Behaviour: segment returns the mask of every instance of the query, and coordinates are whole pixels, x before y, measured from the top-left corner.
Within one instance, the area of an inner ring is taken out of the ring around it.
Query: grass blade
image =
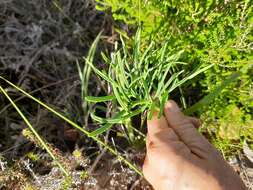
[[[98,116],[93,113],[90,114],[90,115],[93,120],[98,122],[102,124],[108,123],[113,124],[118,124],[116,123],[121,124],[123,123],[123,115],[127,113],[124,111],[123,111],[121,112],[120,113],[118,117],[110,118],[103,118]]]
[[[108,123],[103,126],[95,130],[90,133],[90,136],[97,136],[109,130],[113,125],[114,124]]]
[[[128,113],[125,111],[120,112],[120,115],[116,116],[118,117],[110,118],[102,118],[98,116],[97,116],[93,113],[91,113],[91,118],[96,121],[100,123],[104,123],[117,124],[123,124],[125,121],[126,120],[133,117],[133,116],[137,115],[141,113],[145,110],[145,107],[140,108],[142,109],[138,109],[129,113]]]
[[[209,69],[215,65],[213,64],[210,65],[205,67],[194,72],[188,76],[176,83],[172,85],[172,86],[169,91],[170,92],[171,92],[176,88],[180,86],[189,80],[192,79],[201,73]]]
[[[165,84],[162,89],[162,90],[159,91],[159,93],[157,93],[155,97],[157,98],[160,97],[163,92],[167,90],[171,83],[176,81],[177,77],[185,71],[183,70],[177,73],[174,73],[170,78]],[[170,87],[170,90],[167,91],[170,93],[172,91]]]
[[[48,146],[42,139],[40,136],[33,127],[29,121],[18,107],[14,102],[9,96],[5,90],[0,85],[0,90],[11,103],[12,105],[16,110],[24,121],[35,136],[38,140],[42,146],[47,152],[50,156],[56,163],[64,174],[67,176],[69,176],[69,174],[62,164],[60,163]]]
[[[4,80],[8,84],[24,94],[25,95],[39,104],[51,112],[56,115],[60,118],[64,120],[72,126],[77,129],[84,133],[84,134],[92,139],[102,146],[114,155],[116,156],[119,161],[123,161],[128,167],[137,173],[141,176],[143,176],[142,172],[135,166],[121,155],[115,150],[98,138],[94,136],[91,136],[89,132],[75,123],[58,112],[52,108],[48,106],[47,105],[23,90],[17,86],[1,76],[0,75],[0,79]]]
[[[236,72],[231,75],[218,86],[211,92],[203,98],[198,102],[196,103],[192,106],[184,111],[185,114],[189,115],[195,112],[204,106],[206,106],[210,104],[222,91],[224,89],[231,83],[238,79],[241,75],[241,73],[240,72]]]
[[[97,97],[93,96],[89,96],[85,97],[85,100],[89,102],[96,103],[102,102],[115,100],[117,98],[113,95],[109,95],[107,96]]]
[[[114,80],[110,78],[110,77],[99,70],[93,65],[93,63],[88,60],[89,59],[84,58],[87,64],[89,64],[91,68],[92,68],[95,73],[108,82],[117,86],[117,85],[114,81]]]

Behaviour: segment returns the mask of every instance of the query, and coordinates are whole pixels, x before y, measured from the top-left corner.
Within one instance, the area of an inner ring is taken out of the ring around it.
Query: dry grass
[[[45,0],[28,0],[24,1],[14,0],[0,1],[0,4],[0,73],[20,86],[27,91],[36,91],[34,94],[42,99],[47,103],[62,111],[82,124],[82,118],[83,114],[81,110],[80,103],[79,83],[75,61],[85,55],[89,47],[93,40],[100,31],[104,29],[105,33],[110,34],[111,21],[109,16],[95,10],[93,1],[62,1],[58,2],[62,10],[60,10],[51,1]],[[5,150],[16,144],[21,145],[24,140],[17,140],[23,125],[12,108],[8,106],[7,101],[1,97],[0,118],[4,128],[0,133],[1,138],[0,149]],[[44,113],[42,109],[25,98],[18,101],[18,103],[26,114],[32,119],[34,125],[41,131],[45,130],[44,135],[48,134],[53,135],[52,130],[64,129],[58,126],[64,124],[55,124],[54,120],[50,114]],[[15,99],[21,96],[9,88],[9,92]],[[55,136],[59,140],[59,134]]]

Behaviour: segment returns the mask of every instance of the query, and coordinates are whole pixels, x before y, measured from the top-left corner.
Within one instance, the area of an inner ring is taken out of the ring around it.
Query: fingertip
[[[165,105],[164,109],[164,113],[167,120],[170,125],[171,120],[172,122],[173,124],[174,122],[172,121],[176,120],[181,120],[182,116],[182,113],[179,107],[175,101],[171,100],[169,100]]]
[[[148,132],[150,128],[155,128],[159,126],[159,120],[157,115],[153,115],[152,118],[147,120],[147,124]]]
[[[152,114],[152,117],[149,118],[148,116],[147,121],[151,121],[155,119],[158,119],[159,112],[155,110]]]
[[[147,119],[147,125],[148,131],[150,127],[156,127],[158,124],[158,113],[155,111],[152,115],[152,117]]]
[[[154,112],[152,119],[148,120],[147,121],[147,127],[148,133],[151,137],[152,136],[156,133],[161,131],[167,128],[168,128],[168,124],[166,118],[164,116],[158,117],[159,113],[158,112]]]
[[[169,100],[165,105],[164,111],[167,112],[165,111],[169,112],[167,111],[172,112],[180,112],[181,111],[176,102],[172,100]]]

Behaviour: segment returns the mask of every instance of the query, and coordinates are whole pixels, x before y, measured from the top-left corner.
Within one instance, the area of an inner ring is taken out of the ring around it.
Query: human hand
[[[164,115],[158,120],[158,113],[154,114],[152,119],[147,121],[148,131],[146,146],[147,146],[147,152],[143,168],[144,176],[156,190],[220,190],[244,190],[246,188],[240,178],[226,162],[221,155],[197,130],[199,123],[197,119],[190,117],[184,115],[174,101],[169,101],[164,108]]]

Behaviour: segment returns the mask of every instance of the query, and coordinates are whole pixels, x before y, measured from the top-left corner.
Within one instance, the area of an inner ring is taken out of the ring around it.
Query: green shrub
[[[191,80],[182,90],[181,95],[184,95],[187,105],[195,103],[202,97],[210,93],[225,80],[234,73],[239,71],[246,65],[251,65],[253,58],[252,50],[253,30],[253,21],[252,2],[248,0],[241,1],[237,0],[223,1],[207,0],[209,1],[172,0],[168,1],[150,0],[146,1],[142,0],[97,0],[98,3],[97,8],[104,10],[109,9],[112,13],[115,20],[126,23],[129,27],[134,29],[141,25],[143,33],[142,38],[145,44],[151,38],[158,43],[162,43],[167,40],[168,51],[173,54],[181,50],[185,51],[181,57],[181,61],[190,63],[186,65],[180,65],[180,69],[187,71],[191,70],[198,64],[206,65],[215,64],[212,68],[203,74],[196,80]],[[236,136],[241,140],[249,140],[253,137],[248,133],[241,136],[239,133],[241,126],[245,124],[244,118],[247,117],[247,123],[253,120],[252,112],[253,106],[253,96],[252,92],[253,76],[252,68],[244,72],[235,80],[225,86],[226,88],[220,91],[210,105],[201,107],[196,110],[197,114],[202,116],[203,120],[213,121],[209,125],[216,128],[216,131],[227,123],[232,122],[228,119],[233,116],[235,109],[239,110],[239,116],[233,118],[234,127],[228,126],[228,131],[236,131]],[[226,138],[217,132],[217,138]],[[197,89],[195,94],[191,89]],[[228,146],[218,146],[223,149]]]

